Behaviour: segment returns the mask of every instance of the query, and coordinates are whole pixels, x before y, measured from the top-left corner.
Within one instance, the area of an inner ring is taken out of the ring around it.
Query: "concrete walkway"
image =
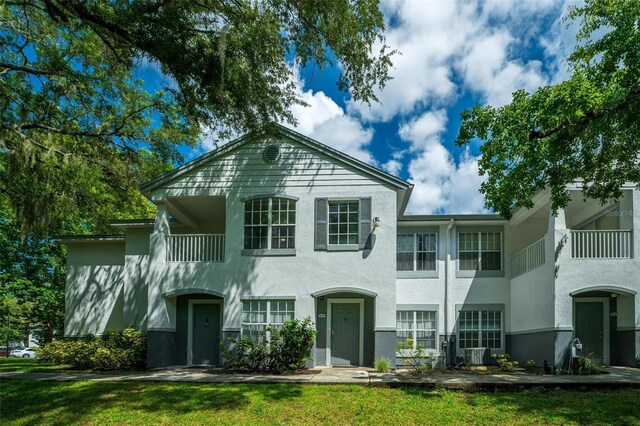
[[[137,374],[54,373],[0,372],[0,379],[21,379],[51,381],[76,381],[80,380],[97,381],[171,382],[214,383],[281,383],[304,384],[351,384],[371,386],[423,386],[433,388],[461,389],[465,390],[542,388],[627,387],[640,388],[640,369],[621,367],[610,367],[606,369],[608,374],[588,376],[531,376],[527,375],[485,374],[434,373],[420,376],[376,373],[371,369],[355,368],[316,368],[317,374],[281,375],[222,374],[212,374],[200,369],[177,367],[156,370]]]

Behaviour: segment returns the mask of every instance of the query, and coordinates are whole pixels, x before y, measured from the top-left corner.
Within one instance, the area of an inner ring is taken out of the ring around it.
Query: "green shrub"
[[[270,371],[279,372],[294,371],[305,367],[306,361],[312,359],[311,353],[316,337],[315,325],[308,316],[302,321],[294,319],[285,322],[281,328],[277,328],[273,326],[267,327],[270,333],[269,352],[270,363],[269,367]]]
[[[228,343],[221,342],[220,346],[226,369],[237,371],[282,373],[297,370],[303,368],[307,360],[311,359],[311,352],[316,336],[315,325],[308,317],[301,321],[296,319],[285,322],[281,327],[267,326],[270,337],[268,344],[258,343],[247,337],[239,339],[228,339]]]
[[[144,369],[146,365],[146,337],[144,333],[131,329],[126,329],[122,331],[110,331],[97,338],[91,335],[80,338],[70,338],[57,340],[37,349],[38,359],[43,362],[68,365],[76,369],[94,369],[103,371],[127,369]]]
[[[578,358],[578,374],[583,375],[592,375],[601,373],[601,360],[592,353],[590,353],[585,356]]]
[[[391,368],[391,361],[387,358],[382,357],[380,358],[376,358],[374,362],[374,366],[377,372],[382,373],[386,373],[390,372]]]
[[[403,364],[409,367],[414,374],[421,374],[431,370],[433,361],[431,356],[427,354],[425,347],[422,344],[418,343],[414,349],[413,344],[413,338],[407,338],[406,340],[398,342],[396,346],[396,350],[402,356]]]
[[[515,368],[519,367],[519,361],[510,361],[510,355],[505,353],[503,354],[492,354],[492,356],[496,361],[500,369],[507,372],[513,371]],[[535,366],[535,361],[534,364]]]

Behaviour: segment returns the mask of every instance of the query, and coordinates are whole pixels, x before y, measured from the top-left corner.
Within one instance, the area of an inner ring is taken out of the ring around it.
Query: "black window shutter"
[[[366,245],[372,230],[372,209],[371,204],[372,200],[371,197],[366,198],[360,198],[360,212],[359,235],[359,248],[362,249],[367,248]]]
[[[327,198],[315,198],[315,250],[327,250],[328,226],[328,213]]]

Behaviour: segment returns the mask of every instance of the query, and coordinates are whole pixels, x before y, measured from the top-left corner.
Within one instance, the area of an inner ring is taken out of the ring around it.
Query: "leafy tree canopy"
[[[303,103],[294,90],[287,56],[301,66],[339,64],[342,71],[337,83],[340,89],[349,91],[355,100],[375,101],[373,88],[386,83],[391,54],[381,33],[385,26],[376,0],[313,0],[208,0],[196,1],[146,0],[4,0],[0,5],[0,154],[9,158],[3,172],[1,189],[12,203],[24,231],[52,232],[63,218],[76,210],[95,194],[85,194],[84,172],[90,173],[96,192],[111,189],[117,194],[128,194],[140,178],[138,168],[161,170],[164,165],[181,161],[177,147],[181,144],[194,145],[204,128],[223,138],[230,130],[243,131],[271,121],[293,121],[290,106]],[[150,92],[135,74],[144,64],[158,67],[167,80],[163,88]]]
[[[542,87],[532,95],[520,90],[514,93],[511,103],[502,107],[477,106],[462,113],[462,122],[458,138],[458,144],[466,144],[476,138],[487,141],[481,146],[480,173],[488,176],[481,188],[488,207],[509,218],[514,207],[532,207],[532,196],[541,189],[550,188],[553,210],[566,206],[569,201],[567,184],[583,182],[585,196],[607,202],[621,197],[620,186],[626,182],[640,183],[640,22],[640,2],[623,0],[587,0],[583,6],[572,8],[569,18],[581,22],[578,37],[578,45],[568,59],[572,77],[557,85]],[[606,32],[601,38],[597,36],[599,32]]]

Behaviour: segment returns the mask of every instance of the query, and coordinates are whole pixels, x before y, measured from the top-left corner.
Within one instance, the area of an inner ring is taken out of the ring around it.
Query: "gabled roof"
[[[408,192],[405,197],[405,205],[408,200],[413,184],[376,168],[328,146],[281,125],[276,123],[271,123],[255,131],[247,134],[181,166],[162,176],[141,186],[141,192],[147,194],[168,182],[175,179],[205,163],[216,159],[243,145],[259,139],[264,136],[278,134],[289,138],[297,142],[324,154],[361,172],[373,178],[386,183],[400,190],[404,190]]]

